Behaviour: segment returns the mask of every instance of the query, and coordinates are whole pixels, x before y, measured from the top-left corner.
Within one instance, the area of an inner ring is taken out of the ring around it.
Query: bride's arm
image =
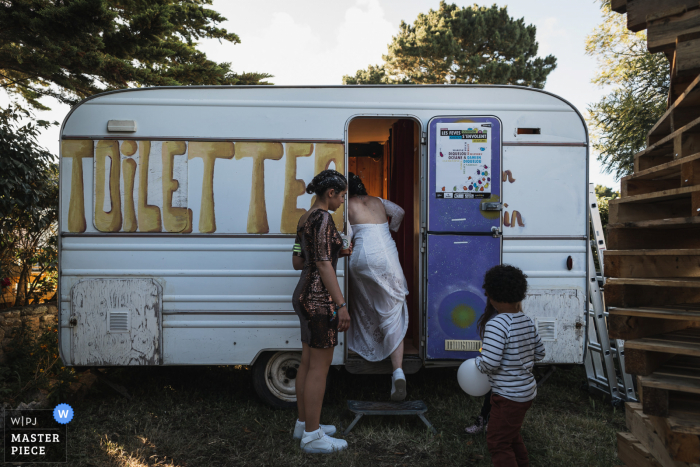
[[[397,232],[404,217],[405,211],[398,205],[388,200],[380,198],[383,204],[388,217],[390,217],[390,222],[389,227],[392,232]]]

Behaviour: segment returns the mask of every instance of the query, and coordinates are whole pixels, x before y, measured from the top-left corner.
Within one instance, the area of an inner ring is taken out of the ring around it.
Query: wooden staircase
[[[628,28],[634,31],[647,29],[648,49],[653,52],[664,52],[671,62],[671,85],[668,110],[648,133],[647,148],[634,156],[634,174],[621,180],[621,198],[610,201],[610,222],[608,226],[608,250],[605,254],[605,297],[609,310],[608,325],[610,337],[625,340],[625,360],[627,372],[636,375],[640,403],[626,403],[626,422],[631,433],[618,433],[618,457],[629,466],[684,466],[700,464],[700,2],[685,0],[611,0],[613,10],[627,14]]]

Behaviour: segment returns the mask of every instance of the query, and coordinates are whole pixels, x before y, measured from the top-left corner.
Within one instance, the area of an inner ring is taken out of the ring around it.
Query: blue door
[[[486,302],[482,287],[484,273],[493,266],[501,263],[501,212],[499,208],[501,200],[501,123],[496,117],[437,117],[429,122],[429,172],[428,197],[427,270],[426,349],[427,359],[452,359],[463,360],[477,355],[481,344],[476,323],[483,313]]]

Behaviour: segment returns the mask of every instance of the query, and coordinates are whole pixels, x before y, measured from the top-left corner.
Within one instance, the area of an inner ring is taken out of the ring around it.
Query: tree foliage
[[[481,7],[476,5],[464,8],[441,1],[438,11],[431,10],[426,14],[420,14],[411,26],[402,21],[397,35],[393,37],[382,65],[370,66],[365,70],[358,70],[355,76],[343,76],[343,84],[511,84],[543,88],[548,75],[556,68],[556,58],[551,55],[543,58],[537,57],[536,26],[526,25],[523,18],[517,20],[509,16],[506,7]]]
[[[627,29],[625,16],[611,11],[609,0],[600,0],[604,20],[586,40],[586,53],[597,59],[599,70],[592,83],[602,86],[613,86],[613,90],[598,102],[588,107],[589,121],[592,128],[593,148],[599,153],[598,158],[608,173],[614,173],[618,178],[633,173],[634,154],[646,147],[646,135],[666,109],[670,78],[668,61],[662,53],[652,54],[646,50],[646,32],[633,33]]]
[[[40,129],[48,122],[26,123],[29,112],[15,105],[0,111],[0,279],[15,278],[17,283],[16,305],[24,305],[51,291],[54,287],[57,263],[56,235],[58,188],[58,171],[50,153],[38,145],[37,139]]]
[[[230,63],[217,64],[196,48],[196,39],[211,38],[239,43],[239,36],[215,26],[226,18],[206,7],[212,0],[13,0],[0,2],[0,86],[9,92],[20,95],[36,108],[46,108],[37,100],[43,96],[51,96],[68,105],[95,93],[107,90],[139,86],[267,84],[263,80],[271,76],[264,73],[232,73]]]

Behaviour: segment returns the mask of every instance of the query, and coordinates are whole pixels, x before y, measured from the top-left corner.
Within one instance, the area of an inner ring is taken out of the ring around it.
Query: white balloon
[[[491,388],[491,386],[487,375],[480,372],[476,366],[475,359],[473,358],[463,362],[458,369],[457,377],[460,387],[468,394],[472,396],[484,396]]]

